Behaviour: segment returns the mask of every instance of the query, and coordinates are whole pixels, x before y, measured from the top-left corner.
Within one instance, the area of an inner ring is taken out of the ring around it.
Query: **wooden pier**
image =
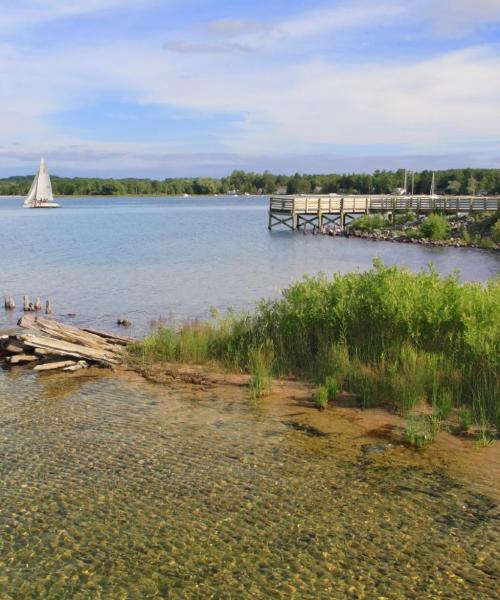
[[[343,195],[315,195],[283,196],[270,196],[269,215],[269,229],[281,225],[296,230],[308,224],[318,228],[327,225],[332,225],[344,230],[350,221],[364,214],[381,213],[393,219],[398,214],[413,212],[418,216],[435,212],[452,215],[469,214],[475,214],[500,210],[500,196],[421,196]]]

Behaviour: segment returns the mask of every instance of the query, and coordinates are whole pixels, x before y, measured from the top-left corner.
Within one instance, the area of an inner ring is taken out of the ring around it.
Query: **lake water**
[[[464,280],[483,280],[500,272],[500,255],[485,250],[437,248],[298,234],[287,231],[267,230],[267,198],[220,197],[193,198],[62,198],[59,210],[23,210],[19,198],[0,200],[0,231],[1,249],[0,293],[15,296],[19,308],[23,294],[51,298],[57,316],[63,318],[69,313],[76,313],[75,323],[113,328],[118,317],[128,317],[133,323],[132,334],[147,332],[151,319],[173,316],[178,319],[208,317],[210,305],[225,311],[228,307],[249,309],[261,297],[277,296],[282,288],[305,274],[344,272],[370,268],[374,256],[379,256],[387,263],[398,263],[417,271],[432,261],[440,272],[447,273],[459,268]],[[19,314],[4,315],[3,310],[0,314],[0,327],[14,323]]]
[[[498,589],[499,549],[498,507],[488,495],[488,477],[478,486],[447,470],[445,458],[434,455],[434,448],[421,452],[397,446],[387,455],[366,455],[359,444],[366,442],[355,424],[333,417],[331,430],[318,438],[311,429],[291,427],[291,421],[319,412],[287,400],[277,407],[268,398],[253,404],[243,390],[177,392],[170,387],[121,378],[108,372],[41,376],[13,370],[0,375],[0,598],[6,599],[210,599],[266,600],[271,598],[320,600],[434,598],[469,600],[493,599]]]
[[[321,414],[287,396],[278,407],[268,399],[251,403],[245,389],[180,389],[147,383],[138,377],[98,370],[67,374],[37,375],[23,368],[0,369],[0,599],[148,599],[171,598],[312,599],[493,598],[498,587],[498,525],[496,504],[489,492],[495,471],[472,479],[450,471],[432,448],[420,453],[400,445],[386,455],[367,456],[361,449],[362,441],[379,442],[377,435],[365,437],[353,420],[332,418],[333,429],[323,436],[292,424]],[[261,297],[276,296],[282,287],[306,273],[350,271],[369,268],[374,256],[418,270],[432,261],[442,274],[460,268],[464,280],[484,280],[500,271],[499,255],[479,250],[438,249],[267,231],[267,200],[260,198],[125,198],[97,199],[64,198],[58,211],[23,211],[19,199],[0,200],[1,293],[15,296],[19,306],[23,293],[51,298],[59,318],[75,311],[74,322],[112,329],[119,315],[133,320],[133,333],[144,333],[152,319],[173,314],[179,319],[209,316],[209,306],[249,308]],[[21,311],[9,315],[0,309],[0,327],[14,324]]]

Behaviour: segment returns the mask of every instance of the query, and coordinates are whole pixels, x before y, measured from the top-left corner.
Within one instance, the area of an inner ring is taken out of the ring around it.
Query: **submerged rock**
[[[361,447],[361,451],[365,454],[369,455],[378,454],[383,454],[389,452],[392,448],[392,444],[388,443],[384,443],[380,444],[365,444]]]
[[[118,319],[117,321],[117,325],[120,325],[125,327],[129,327],[132,325],[131,321],[125,318],[121,319]]]
[[[304,424],[291,421],[282,422],[287,428],[296,430],[301,432],[309,436],[314,437],[326,437],[328,434],[319,430],[312,426]]]

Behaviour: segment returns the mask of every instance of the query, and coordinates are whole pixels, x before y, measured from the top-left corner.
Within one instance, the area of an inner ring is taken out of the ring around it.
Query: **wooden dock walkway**
[[[269,229],[281,225],[295,230],[308,224],[318,227],[326,225],[334,225],[343,230],[350,221],[364,214],[381,213],[393,219],[398,214],[413,212],[418,216],[435,212],[452,215],[469,214],[475,214],[500,210],[500,196],[396,196],[384,195],[301,195],[297,196],[285,195],[274,195],[270,197],[269,212]]]

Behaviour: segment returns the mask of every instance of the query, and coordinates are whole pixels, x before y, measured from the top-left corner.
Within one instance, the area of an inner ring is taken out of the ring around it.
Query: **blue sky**
[[[369,171],[378,168],[439,168],[457,166],[500,167],[500,0],[309,0],[200,1],[148,0],[0,0],[0,115],[0,176],[33,172],[40,155],[44,153],[52,173],[74,175],[167,177],[193,175],[224,175],[236,168],[289,172]]]

